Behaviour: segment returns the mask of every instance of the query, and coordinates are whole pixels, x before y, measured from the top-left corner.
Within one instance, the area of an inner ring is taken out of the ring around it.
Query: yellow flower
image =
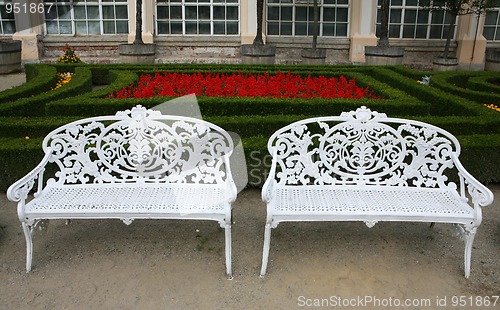
[[[29,136],[25,136],[25,140],[29,140],[31,138]]]
[[[493,104],[484,104],[484,106],[490,109],[500,112],[500,107],[497,106]]]

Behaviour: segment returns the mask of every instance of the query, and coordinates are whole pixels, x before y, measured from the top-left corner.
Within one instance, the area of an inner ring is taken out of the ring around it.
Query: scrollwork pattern
[[[164,116],[157,112],[139,106],[129,110],[120,112],[112,119],[101,119],[90,122],[77,123],[64,127],[48,139],[49,146],[54,150],[52,160],[58,165],[59,171],[55,174],[59,182],[71,184],[123,182],[165,182],[188,183],[214,183],[226,180],[225,166],[222,157],[232,152],[232,146],[225,135],[205,122],[189,119]]]
[[[451,157],[453,150],[453,142],[435,128],[420,126],[417,122],[405,123],[396,119],[388,119],[384,114],[371,111],[364,107],[355,111],[344,113],[339,117],[312,119],[289,126],[276,134],[273,146],[277,154],[277,177],[280,184],[292,185],[296,184],[305,185],[311,184],[320,185],[336,184],[385,185],[427,187],[444,187],[447,180],[445,170],[454,166]]]

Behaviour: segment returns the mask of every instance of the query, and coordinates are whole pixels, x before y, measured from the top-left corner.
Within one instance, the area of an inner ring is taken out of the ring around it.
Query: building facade
[[[22,57],[24,62],[53,61],[61,52],[66,43],[75,48],[85,62],[119,63],[117,45],[133,42],[136,28],[136,0],[0,0],[0,39],[14,39],[22,41]],[[142,18],[143,22],[142,35],[144,43],[156,43],[156,63],[182,62],[211,63],[241,63],[241,45],[252,43],[257,31],[257,0],[143,0]],[[327,49],[326,63],[337,64],[361,64],[365,62],[364,47],[376,45],[380,26],[379,4],[373,0],[318,0],[319,8],[318,47]],[[389,35],[391,45],[405,48],[404,63],[419,66],[428,66],[443,52],[450,16],[440,11],[430,11],[424,8],[432,4],[432,0],[392,0],[389,17]],[[265,42],[276,46],[276,63],[301,63],[300,51],[311,46],[314,16],[312,0],[266,0],[264,6],[263,34]],[[462,69],[481,70],[484,66],[486,48],[500,48],[500,8],[493,8],[484,15],[464,15],[457,18],[453,36],[452,50],[456,55]]]

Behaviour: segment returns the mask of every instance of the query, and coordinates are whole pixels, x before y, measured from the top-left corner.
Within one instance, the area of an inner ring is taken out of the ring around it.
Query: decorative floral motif
[[[446,169],[453,166],[451,155],[453,151],[454,144],[445,133],[433,128],[423,127],[417,122],[405,123],[396,119],[390,119],[385,116],[363,107],[355,111],[344,113],[339,117],[320,118],[302,121],[284,128],[274,136],[274,143],[272,147],[277,152],[277,174],[280,184],[299,184],[303,185],[312,184],[318,185],[325,184],[393,185],[404,186],[431,187],[445,186],[447,179],[444,173]]]
[[[192,183],[224,181],[226,177],[223,157],[230,154],[232,150],[230,139],[207,123],[179,117],[163,116],[158,112],[139,107],[117,113],[113,123],[109,124],[109,119],[96,118],[90,123],[75,123],[65,126],[48,141],[48,145],[53,149],[53,160],[61,169],[56,175],[60,182],[73,183],[100,183],[138,181],[149,182],[171,182]]]

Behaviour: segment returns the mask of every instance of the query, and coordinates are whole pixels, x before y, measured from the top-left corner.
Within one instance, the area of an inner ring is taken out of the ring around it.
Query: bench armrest
[[[269,174],[262,188],[262,193],[261,191],[262,199],[263,201],[267,203],[270,201],[273,184],[274,182],[275,184],[275,178],[277,162],[277,157],[276,150],[273,150],[272,158],[272,162]]]
[[[452,157],[454,164],[457,169],[460,180],[460,193],[462,197],[465,197],[465,190],[466,184],[468,192],[472,199],[474,206],[480,206],[484,207],[492,204],[494,199],[493,194],[490,190],[476,179],[464,168],[459,159],[457,155],[453,152]]]
[[[17,202],[26,200],[36,181],[38,180],[38,184],[37,193],[38,193],[42,190],[43,182],[43,172],[44,174],[46,164],[48,163],[52,153],[51,149],[49,149],[39,164],[32,170],[23,177],[14,183],[8,188],[7,193],[7,197],[9,200]]]

